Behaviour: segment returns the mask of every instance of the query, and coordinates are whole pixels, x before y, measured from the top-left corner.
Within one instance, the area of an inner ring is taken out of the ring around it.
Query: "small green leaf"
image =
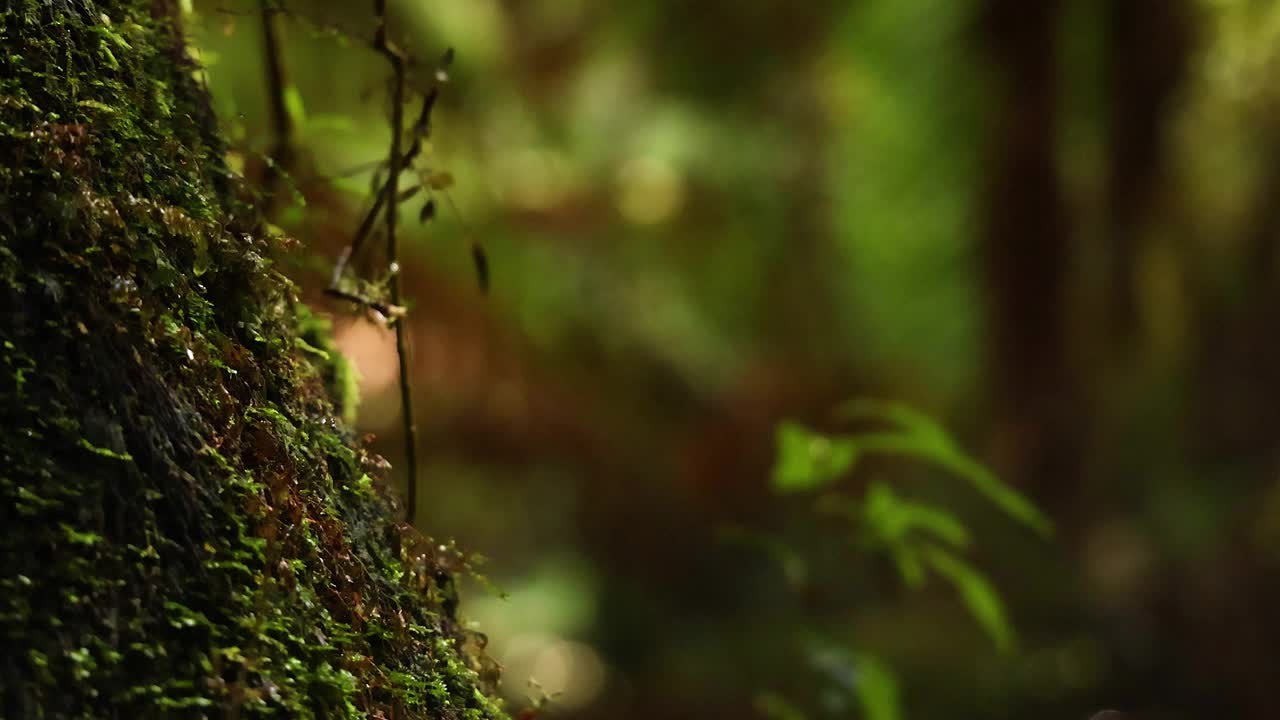
[[[922,531],[930,534],[950,545],[959,548],[967,547],[970,541],[969,531],[954,515],[938,507],[902,499],[892,492],[889,485],[875,480],[869,487],[863,513],[867,526],[887,542],[901,542],[917,531]]]
[[[104,103],[90,99],[76,101],[78,106],[94,109],[105,113],[112,114],[116,113],[116,109]]]
[[[59,523],[60,528],[62,529],[65,537],[70,543],[78,545],[91,546],[97,545],[103,541],[103,537],[90,531],[80,531],[65,523]]]
[[[92,26],[92,30],[121,49],[128,50],[132,49],[131,45],[122,37],[105,24]]]
[[[773,488],[779,492],[796,492],[816,489],[829,483],[851,469],[857,460],[857,449],[852,441],[847,438],[834,438],[812,432],[794,422],[784,421],[779,425],[776,435],[777,454],[772,479]]]
[[[196,232],[193,236],[193,247],[194,255],[192,269],[193,274],[198,277],[204,275],[210,268],[212,264],[211,258],[208,249],[208,242],[204,234]]]
[[[854,653],[855,685],[855,692],[866,720],[900,720],[902,714],[899,697],[899,688],[896,676],[888,666],[873,655],[863,652]]]
[[[1008,515],[1046,537],[1053,534],[1053,523],[1030,500],[1002,481],[987,468],[958,450],[940,455],[934,459],[946,469],[969,482],[975,489]]]
[[[931,567],[950,582],[960,592],[961,598],[971,614],[987,633],[1001,652],[1006,653],[1013,651],[1015,644],[1015,635],[1006,613],[1003,603],[993,586],[981,573],[962,558],[940,547],[932,546],[923,549],[922,554]]]
[[[849,436],[860,452],[867,453],[881,453],[905,456],[932,463],[956,475],[967,482],[1009,516],[1045,536],[1053,534],[1052,522],[1027,499],[961,450],[957,445],[936,426],[928,427],[913,419],[912,429],[873,431]]]
[[[890,553],[893,560],[905,585],[913,590],[917,590],[923,587],[926,579],[925,568],[918,550],[913,544],[901,543],[890,547]]]
[[[306,123],[306,114],[304,102],[300,90],[294,85],[288,85],[283,90],[282,94],[286,112],[293,122],[301,126]]]
[[[295,337],[294,340],[295,347],[305,352],[309,353],[318,357],[322,360],[327,361],[330,359],[330,354],[327,352],[310,344],[300,337]]]
[[[80,438],[77,443],[81,448],[100,456],[123,461],[130,462],[134,459],[128,452],[116,452],[107,448],[94,445],[84,438]]]
[[[110,49],[104,45],[100,47],[100,51],[109,68],[116,70],[121,69],[117,59]]]

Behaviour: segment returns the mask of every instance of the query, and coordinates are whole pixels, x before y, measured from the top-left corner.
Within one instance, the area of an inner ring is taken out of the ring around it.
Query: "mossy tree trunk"
[[[223,161],[224,150],[206,96],[194,79],[170,1],[6,0],[0,25],[0,647],[0,715],[7,717],[494,717],[500,715],[485,693],[487,677],[454,621],[449,575],[418,536],[398,525],[372,477],[379,463],[354,444],[336,417],[324,383],[342,369],[322,327],[295,299],[292,285],[271,267],[276,248]]]

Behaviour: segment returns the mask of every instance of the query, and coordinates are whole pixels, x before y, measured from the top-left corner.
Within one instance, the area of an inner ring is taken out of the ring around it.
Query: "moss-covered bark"
[[[429,552],[398,527],[371,477],[378,464],[348,438],[323,382],[338,373],[324,334],[297,303],[290,283],[271,267],[274,247],[226,166],[215,123],[164,1],[7,0],[0,25],[0,606],[0,712],[4,717],[498,717],[453,619],[448,576]]]

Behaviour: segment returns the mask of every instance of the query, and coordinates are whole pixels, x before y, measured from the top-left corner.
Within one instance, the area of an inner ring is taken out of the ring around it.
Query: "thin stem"
[[[388,285],[393,306],[403,306],[398,258],[397,220],[399,200],[399,176],[403,168],[402,139],[404,130],[405,56],[387,39],[386,0],[374,0],[377,25],[374,44],[376,50],[385,56],[392,67],[393,73],[391,136],[388,162],[388,177],[385,195],[385,221],[387,241],[387,259],[391,272]],[[417,428],[413,418],[412,391],[408,360],[408,332],[405,321],[401,320],[395,323],[396,346],[399,366],[399,384],[408,479],[407,496],[407,520],[411,526],[416,524],[417,506]]]
[[[389,320],[393,321],[405,315],[405,309],[397,305],[389,305],[357,293],[349,292],[333,286],[325,289],[327,295],[363,306],[373,310]]]
[[[373,0],[376,25],[373,49],[387,58],[393,69],[391,140],[387,164],[389,177],[376,194],[373,205],[363,219],[352,241],[339,256],[332,273],[327,294],[374,310],[395,323],[397,357],[408,480],[406,498],[408,524],[415,525],[417,510],[417,430],[412,409],[412,389],[408,361],[408,332],[401,318],[405,312],[399,275],[397,223],[398,204],[422,190],[422,184],[399,191],[399,175],[422,151],[424,139],[430,135],[430,115],[439,96],[439,84],[447,79],[446,71],[454,53],[450,48],[441,59],[435,75],[435,83],[424,95],[421,110],[412,127],[412,140],[407,150],[403,149],[407,57],[387,37],[387,0]],[[387,237],[388,287],[391,303],[387,305],[358,293],[342,290],[341,283],[351,257],[359,251],[372,231],[381,211],[384,217]]]
[[[344,251],[334,269],[329,290],[331,295],[339,296],[339,284],[350,258],[358,252],[371,231],[385,202],[391,186],[389,178],[379,189],[373,205],[364,217],[351,243]],[[421,152],[424,139],[430,135],[430,115],[439,94],[439,85],[432,87],[424,97],[422,107],[413,127],[413,141],[401,159],[400,168],[407,167]],[[422,189],[422,185],[417,185],[400,193],[397,201],[403,201],[411,197]],[[437,77],[443,73],[445,67],[443,63],[437,72]],[[360,301],[367,306],[373,306],[367,301]]]
[[[332,273],[330,285],[328,289],[329,294],[337,296],[333,291],[338,291],[341,279],[351,258],[362,246],[372,229],[385,203],[389,186],[384,184],[377,196],[373,205],[364,217],[351,243],[341,253]],[[423,189],[420,184],[400,192],[398,196],[398,203],[411,198]],[[361,301],[361,304],[372,306],[369,301]]]

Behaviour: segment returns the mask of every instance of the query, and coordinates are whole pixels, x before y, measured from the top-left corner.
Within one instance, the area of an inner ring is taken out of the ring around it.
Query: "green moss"
[[[298,305],[296,315],[297,346],[311,355],[320,376],[325,383],[329,396],[334,402],[335,410],[349,426],[354,423],[359,403],[359,377],[355,368],[338,350],[333,341],[331,324],[328,319],[313,313],[304,305]]]
[[[271,262],[278,249],[227,167],[214,120],[170,19],[153,17],[151,0],[102,4],[110,17],[73,0],[24,0],[8,3],[0,22],[0,422],[0,558],[0,707],[13,717],[152,717],[211,716],[488,718],[502,715],[488,697],[493,673],[464,648],[447,568],[394,520],[394,507],[374,485],[381,461],[356,445],[343,427],[356,406],[351,370],[334,348],[326,324],[306,311]]]

